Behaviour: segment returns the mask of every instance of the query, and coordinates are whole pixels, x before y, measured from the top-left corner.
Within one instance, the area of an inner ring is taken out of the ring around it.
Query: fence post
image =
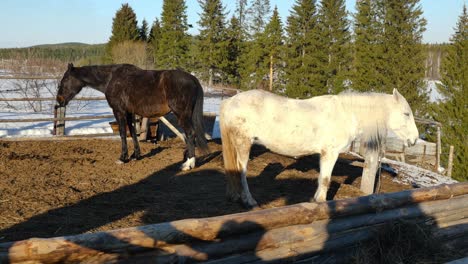
[[[437,126],[437,134],[436,151],[436,158],[435,167],[435,171],[438,172],[440,166],[440,162],[441,144],[441,135],[440,126]]]
[[[62,119],[60,120],[54,121],[53,135],[62,136],[66,135],[65,134],[65,120],[63,120],[65,117],[66,107],[61,107],[57,105],[56,104],[54,111],[54,118]]]
[[[448,163],[447,170],[447,176],[450,177],[452,176],[453,162],[454,147],[455,146],[451,145],[449,151]]]
[[[140,141],[144,141],[148,138],[148,134],[149,124],[148,119],[147,117],[143,117],[141,122],[141,126],[140,130],[139,139]]]
[[[379,150],[374,150],[368,147],[364,146],[362,148],[363,153],[360,154],[364,156],[364,166],[362,175],[361,182],[360,190],[367,195],[374,193],[375,189],[376,177],[376,173],[379,167]]]

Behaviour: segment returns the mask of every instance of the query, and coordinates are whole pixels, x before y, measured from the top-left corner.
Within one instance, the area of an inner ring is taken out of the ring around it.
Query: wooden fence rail
[[[4,243],[0,244],[0,262],[17,263],[75,263],[79,262],[96,263],[189,263],[207,261],[214,263],[250,263],[263,262],[281,263],[288,260],[304,260],[321,256],[328,256],[340,250],[349,250],[374,236],[376,231],[380,229],[386,224],[397,221],[422,223],[432,228],[433,239],[439,242],[452,242],[457,240],[461,243],[457,249],[466,249],[468,245],[468,210],[466,206],[468,199],[468,183],[453,184],[374,195],[320,203],[303,203],[282,207],[207,218],[190,219],[102,232],[44,239],[34,238],[22,241]]]
[[[31,122],[48,122],[67,121],[88,120],[97,119],[101,119],[114,118],[114,115],[101,115],[99,116],[85,116],[73,117],[53,118],[41,118],[21,119],[0,119],[0,123],[12,123]]]
[[[38,97],[36,98],[0,98],[0,102],[5,101],[5,102],[12,101],[54,101],[57,99],[54,97],[41,97],[43,98]],[[106,98],[104,97],[78,97],[73,99],[74,100],[89,101],[98,100],[106,100]]]

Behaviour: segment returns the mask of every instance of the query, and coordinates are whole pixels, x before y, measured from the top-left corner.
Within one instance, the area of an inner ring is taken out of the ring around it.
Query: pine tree
[[[347,14],[344,0],[322,0],[319,11],[319,21],[321,29],[321,36],[320,40],[326,48],[328,62],[325,68],[325,72],[327,79],[327,85],[328,93],[338,93],[345,89],[345,81],[349,79],[349,73],[352,59],[351,54],[351,46],[349,26],[349,22],[347,18]]]
[[[144,41],[144,42],[148,41],[148,24],[146,20],[144,19],[143,19],[141,27],[139,29],[139,40]]]
[[[188,66],[188,58],[187,53],[189,45],[190,39],[186,32],[188,29],[186,10],[187,8],[184,0],[164,0],[161,21],[161,36],[158,42],[158,49],[156,50],[155,63],[156,68],[163,69],[167,69],[179,67],[184,68]]]
[[[422,43],[422,35],[425,29],[426,21],[422,16],[423,12],[419,4],[419,0],[378,0],[379,7],[378,13],[381,36],[379,40],[380,50],[382,58],[379,70],[379,74],[382,84],[380,88],[382,92],[390,93],[396,87],[404,97],[405,97],[415,113],[418,114],[425,112],[424,106],[427,105],[428,97],[425,84],[423,79],[425,70],[425,55]]]
[[[468,96],[468,16],[466,4],[464,5],[462,13],[459,18],[455,30],[455,32],[451,39],[451,44],[442,63],[441,72],[441,83],[438,87],[445,100],[437,104],[433,108],[434,119],[443,123],[441,139],[444,153],[448,153],[448,146],[453,145],[454,149],[453,177],[458,180],[468,180]],[[441,156],[446,159],[446,155]]]
[[[200,32],[199,37],[200,41],[199,45],[200,51],[200,59],[204,68],[203,70],[208,78],[208,84],[213,86],[213,81],[215,74],[220,74],[222,68],[226,67],[227,57],[226,47],[227,45],[225,27],[224,28],[225,20],[225,9],[222,4],[221,0],[199,0],[202,10],[202,12],[199,23],[200,27]]]
[[[122,4],[122,7],[117,11],[115,16],[113,19],[112,30],[112,34],[109,41],[106,46],[106,61],[111,62],[112,60],[112,48],[116,45],[123,42],[128,41],[133,41],[138,40],[139,34],[137,23],[136,15],[131,7],[127,4]]]
[[[267,58],[270,71],[269,72],[269,90],[271,91],[273,90],[273,86],[274,72],[279,73],[279,72],[274,70],[282,66],[281,65],[282,54],[281,54],[283,42],[283,31],[281,19],[280,19],[277,7],[275,6],[272,17],[269,22],[266,26],[263,38],[264,40],[265,49],[268,53]],[[274,89],[278,89],[278,84],[276,84]]]
[[[287,49],[285,73],[286,87],[286,94],[290,97],[303,98],[327,93],[326,92],[326,81],[325,70],[323,67],[327,60],[326,54],[322,51],[326,48],[321,46],[319,38],[320,29],[318,26],[318,17],[314,0],[297,0],[293,6],[290,15],[287,19],[287,24],[286,28],[287,36],[286,41]]]
[[[378,89],[381,85],[378,68],[381,66],[381,57],[379,57],[378,44],[379,33],[377,21],[377,8],[375,0],[357,0],[356,7],[357,12],[354,16],[354,39],[353,52],[354,50],[352,81],[352,89],[359,91],[370,91]]]

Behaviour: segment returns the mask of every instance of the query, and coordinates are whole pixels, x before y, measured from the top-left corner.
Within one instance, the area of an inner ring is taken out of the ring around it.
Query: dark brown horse
[[[162,70],[158,71],[148,70],[143,70],[133,65],[127,64],[75,67],[70,63],[60,83],[57,97],[57,101],[60,106],[66,106],[83,87],[87,86],[98,90],[104,93],[109,104],[119,125],[119,132],[122,143],[122,151],[119,162],[128,162],[128,153],[126,137],[126,125],[128,126],[134,143],[134,152],[131,156],[132,159],[140,159],[140,150],[134,124],[134,114],[146,117],[160,117],[172,111],[178,119],[179,124],[185,132],[186,142],[186,149],[184,153],[184,162],[181,170],[189,170],[195,166],[195,142],[205,154],[208,150],[203,122],[203,90],[197,78],[190,74],[181,70]]]

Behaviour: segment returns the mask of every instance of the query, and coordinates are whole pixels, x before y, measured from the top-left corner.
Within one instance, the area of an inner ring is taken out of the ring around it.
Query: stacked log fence
[[[325,260],[335,263],[349,263],[353,253],[367,241],[372,238],[389,223],[402,222],[418,223],[428,227],[431,233],[428,239],[435,240],[445,248],[468,254],[468,182],[427,188],[415,189],[392,193],[380,194],[320,203],[303,203],[275,208],[207,218],[181,220],[138,227],[52,238],[33,238],[21,241],[0,244],[0,263],[74,263],[78,262],[95,263],[194,263],[198,262],[217,263],[283,263],[287,262],[308,263],[321,263]]]

